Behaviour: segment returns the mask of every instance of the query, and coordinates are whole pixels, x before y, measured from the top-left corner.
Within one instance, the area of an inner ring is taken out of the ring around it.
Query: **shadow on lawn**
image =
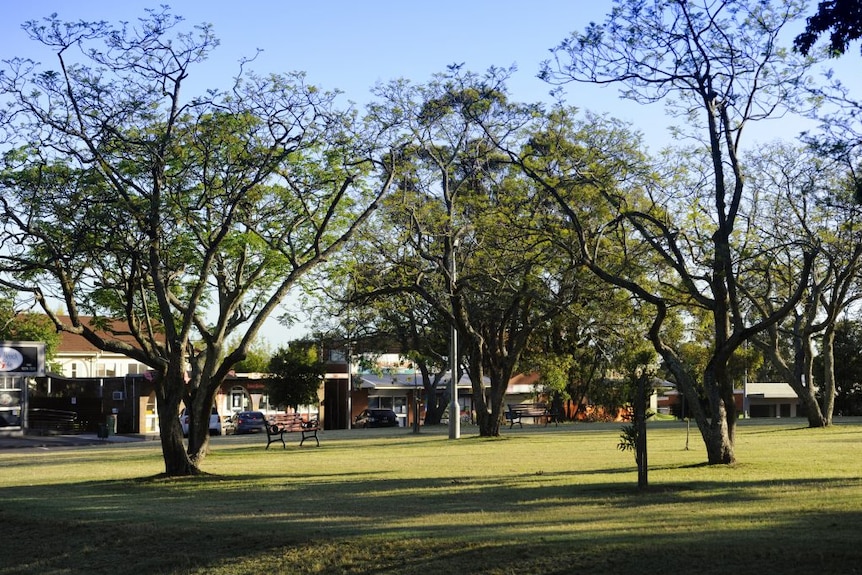
[[[282,475],[204,476],[179,479],[147,479],[95,482],[57,486],[22,486],[0,490],[0,520],[8,528],[0,545],[4,559],[0,575],[59,573],[196,573],[219,568],[216,573],[259,573],[261,564],[271,566],[270,572],[317,573],[509,573],[604,573],[683,572],[695,567],[698,573],[763,573],[857,572],[861,556],[857,528],[862,519],[859,510],[796,513],[792,506],[746,522],[744,528],[723,529],[719,521],[704,531],[684,510],[744,510],[778,483],[772,481],[700,482],[658,485],[644,492],[616,483],[567,483],[567,473],[523,473],[504,476],[394,480],[362,473],[322,474],[299,472]],[[827,489],[859,491],[860,483],[842,478],[783,480],[779,485],[798,493]],[[639,508],[655,517],[628,527],[623,517],[635,522]]]

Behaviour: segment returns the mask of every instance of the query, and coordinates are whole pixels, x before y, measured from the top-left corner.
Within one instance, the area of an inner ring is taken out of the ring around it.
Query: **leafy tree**
[[[266,373],[269,368],[270,362],[273,356],[273,352],[267,342],[259,340],[250,345],[245,358],[234,364],[234,370],[238,372],[249,373]]]
[[[839,415],[852,416],[862,415],[862,323],[856,320],[844,319],[836,323],[834,342],[835,410]],[[814,373],[819,387],[824,387],[823,377],[819,374],[824,373],[822,356],[818,356],[814,361],[815,367]]]
[[[50,361],[54,356],[61,339],[53,323],[46,315],[39,313],[17,311],[14,306],[14,300],[10,296],[9,300],[0,298],[0,340],[9,341],[33,341],[45,343],[46,361]]]
[[[798,275],[804,266],[800,245],[817,246],[805,296],[783,321],[774,324],[752,339],[799,396],[811,427],[822,427],[831,424],[835,389],[833,344],[836,323],[839,317],[861,297],[859,274],[862,263],[862,247],[859,223],[860,212],[853,199],[855,186],[842,166],[810,149],[775,145],[760,151],[761,157],[749,163],[756,171],[771,180],[767,187],[772,193],[757,193],[765,177],[755,180],[752,187],[763,204],[751,221],[757,241],[754,245],[763,255],[750,261],[764,272],[748,274],[757,277],[766,277],[768,281],[740,286],[752,305],[762,315],[773,307],[779,293],[784,296],[795,289]],[[814,360],[818,353],[821,358],[820,389],[814,386]]]
[[[363,125],[361,138],[354,113],[336,108],[336,95],[307,84],[302,74],[260,76],[246,70],[246,61],[228,90],[213,89],[189,99],[183,94],[187,78],[219,43],[208,25],[185,29],[182,19],[163,9],[150,11],[135,25],[113,26],[105,22],[62,22],[55,17],[24,24],[31,38],[57,53],[53,70],[24,59],[11,59],[0,79],[0,89],[7,103],[1,124],[13,149],[5,154],[0,180],[2,218],[0,280],[7,287],[33,296],[60,330],[80,334],[100,349],[122,353],[154,368],[165,472],[172,476],[198,473],[208,447],[207,423],[214,395],[235,364],[245,358],[264,322],[303,275],[335,252],[370,213],[389,182],[374,160],[373,124]],[[191,412],[188,447],[184,446],[177,416],[181,401]],[[70,320],[66,323],[51,308],[59,300]],[[85,314],[97,318],[92,327],[80,318]],[[134,337],[134,346],[114,336]]]
[[[373,225],[366,226],[355,235],[349,247],[318,270],[309,291],[314,297],[309,307],[315,310],[315,324],[325,326],[323,338],[349,341],[357,352],[389,353],[397,352],[413,364],[421,378],[425,409],[424,425],[439,424],[448,406],[449,392],[437,393],[448,369],[448,351],[450,328],[445,317],[420,296],[404,288],[405,276],[393,259],[400,243],[386,219],[385,213],[390,209],[390,199],[385,199],[374,218]]]
[[[862,7],[857,0],[826,0],[818,2],[817,11],[813,16],[808,18],[805,31],[797,36],[794,41],[794,47],[807,56],[821,34],[829,32],[829,51],[832,56],[838,56],[845,53],[850,43],[862,37]]]
[[[266,383],[266,387],[271,405],[290,406],[295,410],[301,405],[312,405],[319,402],[318,393],[325,370],[325,364],[319,356],[317,345],[313,342],[303,341],[292,342],[287,348],[280,348],[273,356],[269,364],[268,370],[271,376]]]
[[[555,240],[541,224],[546,206],[534,193],[533,184],[518,173],[498,151],[500,143],[517,140],[520,131],[540,110],[534,106],[522,106],[508,102],[506,90],[508,71],[493,69],[481,77],[454,66],[421,86],[399,80],[378,88],[372,113],[394,129],[401,143],[398,152],[397,192],[392,194],[376,228],[398,234],[387,250],[378,250],[375,265],[364,266],[387,281],[368,292],[383,294],[405,291],[417,294],[456,330],[459,348],[449,354],[470,374],[474,407],[481,436],[497,436],[502,422],[505,390],[533,331],[571,302],[576,276],[572,259],[555,247]]]
[[[565,402],[572,402],[575,415],[585,410],[588,404],[599,406],[612,413],[629,404],[629,398],[614,382],[614,374],[619,372],[632,348],[640,346],[648,325],[631,300],[622,292],[609,290],[597,277],[584,274],[580,276],[578,301],[561,312],[537,330],[526,351],[522,363],[522,370],[540,373],[542,387],[550,391],[553,409],[557,413],[563,413]]]
[[[727,464],[735,462],[734,440],[736,420],[732,378],[727,367],[734,352],[750,338],[785,316],[802,295],[801,287],[767,317],[751,318],[744,315],[739,296],[739,263],[743,257],[734,239],[743,216],[746,175],[740,148],[745,127],[755,121],[774,116],[797,99],[794,90],[805,73],[805,63],[780,49],[780,33],[800,15],[798,3],[659,0],[617,1],[604,24],[592,24],[582,33],[575,33],[554,49],[554,58],[544,64],[542,76],[552,82],[577,82],[621,85],[623,96],[641,103],[663,101],[684,120],[687,133],[702,145],[669,158],[663,169],[680,177],[621,179],[600,191],[616,213],[611,223],[649,249],[651,263],[661,260],[663,268],[657,276],[628,254],[624,260],[606,258],[599,239],[582,221],[587,215],[568,196],[566,186],[579,181],[600,181],[589,171],[575,164],[568,173],[549,163],[533,172],[560,204],[582,241],[587,266],[605,280],[633,294],[656,311],[649,336],[692,408],[711,464]],[[710,357],[701,375],[709,409],[699,409],[697,381],[673,342],[663,335],[664,322],[673,308],[707,311],[712,318]],[[559,135],[548,131],[546,142],[562,141]],[[800,286],[808,281],[805,268]]]
[[[633,408],[633,422],[622,429],[620,440],[618,447],[621,451],[631,450],[635,452],[635,456],[638,473],[638,489],[645,489],[648,485],[648,453],[646,420],[652,415],[648,413],[647,407],[649,397],[652,392],[652,382],[655,376],[655,352],[642,347],[630,356],[626,368],[626,376],[629,381],[630,395]]]

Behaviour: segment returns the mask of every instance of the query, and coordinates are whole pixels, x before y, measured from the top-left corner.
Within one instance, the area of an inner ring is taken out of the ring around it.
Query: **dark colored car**
[[[258,411],[245,411],[236,413],[232,416],[230,426],[234,434],[263,432],[267,423],[264,414]]]
[[[398,425],[397,416],[393,410],[389,409],[365,409],[356,417],[355,424],[356,427],[392,427]]]

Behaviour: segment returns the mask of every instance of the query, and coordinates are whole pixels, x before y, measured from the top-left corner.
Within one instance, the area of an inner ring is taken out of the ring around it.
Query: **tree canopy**
[[[702,145],[678,151],[680,160],[667,165],[664,179],[641,179],[598,189],[614,212],[612,226],[633,239],[626,244],[641,246],[645,257],[625,255],[622,267],[596,238],[605,236],[584,222],[588,215],[567,194],[566,184],[574,178],[597,180],[588,172],[564,173],[556,164],[545,167],[538,161],[533,173],[557,200],[580,237],[589,267],[606,281],[628,291],[656,310],[649,337],[692,407],[711,463],[734,462],[734,430],[737,416],[728,362],[745,341],[785,316],[800,298],[809,267],[802,268],[802,282],[782,304],[763,317],[747,316],[740,300],[740,279],[746,256],[744,245],[737,242],[740,227],[747,220],[746,173],[740,148],[745,128],[753,122],[776,116],[801,97],[794,91],[808,64],[780,49],[780,32],[800,16],[796,3],[643,1],[618,2],[604,23],[594,24],[558,44],[541,75],[551,82],[581,82],[619,85],[624,97],[646,104],[662,101],[684,121],[680,129]],[[710,357],[701,375],[709,410],[699,410],[696,379],[674,343],[662,331],[670,309],[689,307],[694,318],[708,312],[712,329]],[[650,273],[641,262],[659,263],[660,271]]]
[[[325,365],[319,356],[317,345],[313,342],[303,342],[299,341],[291,343],[287,348],[280,348],[273,356],[270,361],[268,371],[270,376],[266,383],[270,405],[287,406],[297,409],[300,405],[315,405],[319,402],[318,393],[325,370]]]
[[[829,51],[832,56],[839,56],[845,53],[851,42],[858,40],[862,35],[862,5],[856,0],[825,0],[818,3],[816,13],[807,19],[805,31],[798,35],[794,41],[794,47],[807,56],[821,35],[829,32]]]
[[[369,214],[390,183],[376,158],[375,128],[370,123],[359,127],[353,111],[336,107],[336,94],[308,84],[303,74],[259,75],[241,67],[231,87],[185,97],[186,80],[219,43],[208,25],[186,28],[182,19],[164,8],[150,11],[134,26],[92,22],[62,23],[54,17],[24,25],[33,39],[56,52],[53,69],[24,59],[11,59],[0,78],[0,91],[8,102],[1,123],[12,149],[4,155],[0,183],[3,218],[0,281],[8,288],[32,295],[59,329],[82,335],[98,348],[123,353],[149,366],[155,371],[163,452],[168,475],[195,473],[207,450],[209,410],[218,387],[235,363],[245,358],[262,325],[303,275],[337,250]],[[188,450],[184,449],[176,415],[182,401],[191,411]],[[94,316],[101,333],[81,320],[82,315]],[[65,308],[68,323],[54,312],[57,301]],[[132,335],[135,344],[125,343],[118,335]]]

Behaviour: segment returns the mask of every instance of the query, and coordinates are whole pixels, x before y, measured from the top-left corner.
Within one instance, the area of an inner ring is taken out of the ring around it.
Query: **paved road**
[[[26,434],[22,435],[0,435],[0,450],[24,448],[35,448],[48,449],[80,446],[140,442],[151,438],[140,435],[112,435],[105,439],[98,438],[96,434],[56,435],[37,435]]]

